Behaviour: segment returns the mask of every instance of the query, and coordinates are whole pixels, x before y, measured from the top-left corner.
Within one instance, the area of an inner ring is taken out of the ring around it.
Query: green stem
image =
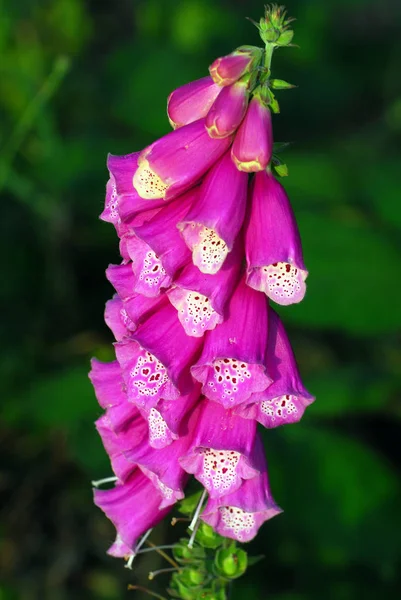
[[[265,52],[265,58],[264,65],[267,70],[267,77],[270,77],[271,73],[271,66],[272,58],[275,47],[276,46],[272,43],[266,43]]]

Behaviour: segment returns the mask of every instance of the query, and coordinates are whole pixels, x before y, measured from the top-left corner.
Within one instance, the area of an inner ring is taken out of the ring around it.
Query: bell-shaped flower
[[[209,76],[188,83],[178,88],[171,93],[167,101],[167,113],[171,126],[175,129],[193,122],[206,116],[211,106],[222,89]]]
[[[301,242],[297,225],[289,200],[282,185],[274,178],[271,172],[263,171],[256,173],[251,188],[249,217],[246,230],[245,245],[247,264],[247,284],[253,288],[262,291],[275,302],[282,305],[287,305],[300,302],[304,297],[306,289],[305,281],[307,274],[303,260]]]
[[[209,68],[210,75],[215,83],[221,86],[227,86],[232,84],[245,74],[254,68],[260,60],[263,51],[260,48],[252,46],[241,46],[231,53],[225,56],[216,59]]]
[[[246,206],[246,199],[248,175],[237,170],[228,151],[213,167],[206,176],[200,188],[199,196],[192,206],[185,218],[177,224],[187,245],[192,251],[193,262],[203,273],[216,274],[222,266],[227,255],[233,248],[235,240],[243,224]]]
[[[242,266],[242,253],[243,245],[238,235],[233,249],[228,255],[221,269],[214,275],[202,273],[192,262],[186,265],[172,286],[167,292],[170,301],[178,312],[178,317],[188,336],[202,337],[206,331],[214,329],[218,324],[222,323],[226,314],[226,306],[237,283]]]
[[[210,399],[222,404],[226,408],[231,408],[248,400],[251,401],[254,393],[264,391],[272,381],[267,373],[265,363],[268,328],[268,314],[266,302],[264,296],[248,287],[242,278],[231,299],[228,310],[229,316],[221,325],[206,334],[204,346],[201,356],[191,369],[192,376],[203,384],[202,393]]]
[[[274,382],[266,390],[252,397],[252,403],[242,405],[235,408],[235,412],[245,418],[255,419],[268,428],[272,428],[288,423],[298,422],[302,417],[307,406],[313,402],[315,398],[304,388],[294,354],[283,324],[277,314],[270,307],[269,312],[269,326],[267,356],[267,369]]]
[[[273,136],[270,109],[265,105],[260,96],[256,95],[252,98],[246,114],[236,133],[233,145],[231,151],[232,158],[239,170],[247,172],[254,172],[266,169],[272,157],[273,145]]]
[[[217,403],[208,400],[204,398],[195,409],[196,426],[193,439],[189,448],[180,459],[181,466],[189,473],[194,475],[204,486],[212,497],[218,497],[232,492],[239,488],[244,480],[254,477],[259,473],[254,460],[254,444],[256,432],[256,422],[238,417],[231,410],[227,410]]]
[[[175,400],[182,394],[189,392],[193,384],[189,372],[189,368],[200,351],[201,342],[198,338],[188,337],[178,319],[175,309],[167,300],[159,309],[140,325],[130,338],[115,344],[117,358],[122,368],[128,399],[142,409],[149,410],[157,405],[160,399]]]
[[[248,82],[242,80],[225,87],[217,97],[207,115],[205,121],[206,129],[209,135],[213,139],[225,139],[232,135],[238,127],[243,119],[247,109],[249,97]]]
[[[145,200],[159,201],[157,199],[171,200],[188,190],[196,184],[204,174],[229,147],[232,141],[230,136],[220,140],[212,139],[206,132],[204,119],[200,119],[169,133],[152,144],[140,153],[138,160],[138,169],[132,171],[132,183],[138,195]]]
[[[134,235],[126,237],[126,246],[128,255],[132,261],[132,266],[135,277],[134,291],[149,297],[159,296],[161,288],[168,288],[177,271],[191,260],[191,254],[176,226],[178,222],[185,216],[192,204],[197,199],[199,192],[198,188],[195,188],[164,207],[150,220],[141,226],[132,229]]]
[[[113,545],[109,548],[108,553],[113,556],[120,557],[125,557],[130,554],[134,554],[139,537],[158,524],[169,512],[170,508],[158,509],[165,499],[155,489],[153,484],[139,469],[135,469],[126,482],[116,484],[114,488],[106,490],[94,489],[94,502],[106,515],[115,526],[117,533],[117,538]]]
[[[259,474],[255,477],[244,481],[239,489],[221,497],[210,497],[200,518],[214,528],[221,536],[231,538],[240,542],[247,542],[253,539],[264,522],[282,512],[273,499],[269,485],[266,461],[264,455],[263,444],[257,435],[255,446],[255,461]]]

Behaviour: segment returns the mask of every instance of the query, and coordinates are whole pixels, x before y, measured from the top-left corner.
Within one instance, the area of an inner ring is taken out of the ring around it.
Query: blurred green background
[[[127,589],[127,583],[146,582],[146,572],[159,566],[159,557],[147,555],[130,574],[121,562],[104,555],[114,531],[100,511],[92,505],[90,479],[109,475],[110,468],[92,423],[101,414],[87,378],[89,356],[109,359],[111,335],[103,323],[103,304],[113,293],[103,274],[108,263],[119,261],[114,227],[99,221],[107,176],[105,153],[123,154],[139,149],[170,130],[164,109],[168,92],[188,81],[205,75],[212,60],[242,44],[258,44],[258,32],[245,17],[260,18],[264,5],[257,0],[0,0],[0,186],[2,198],[0,233],[2,264],[1,354],[2,424],[0,429],[1,569],[0,600],[44,600],[145,598]],[[289,13],[297,18],[294,41],[301,47],[278,50],[273,63],[273,74],[300,86],[279,95],[281,114],[274,119],[276,141],[295,141],[285,156],[291,176],[284,181],[298,217],[310,274],[308,293],[303,304],[280,311],[289,329],[306,385],[318,398],[299,425],[265,433],[274,496],[286,512],[266,525],[249,550],[267,556],[234,586],[233,599],[318,600],[395,599],[401,597],[400,366],[401,101],[401,3],[396,0],[290,0]],[[167,525],[154,536],[159,540],[179,535]]]

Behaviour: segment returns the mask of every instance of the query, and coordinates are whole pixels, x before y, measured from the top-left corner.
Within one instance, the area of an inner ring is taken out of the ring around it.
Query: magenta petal
[[[120,551],[126,552],[127,547],[133,552],[139,537],[162,520],[168,514],[169,509],[158,510],[163,498],[154,488],[152,482],[137,468],[124,484],[117,484],[114,488],[107,490],[94,490],[94,502],[106,515],[113,523],[117,531],[117,540],[109,550],[109,554],[116,556],[125,556]]]
[[[252,397],[252,403],[239,406],[235,408],[235,412],[245,418],[256,419],[264,426],[270,428],[279,426],[288,423],[298,422],[302,417],[306,407],[314,401],[314,397],[306,390],[302,382],[294,354],[284,327],[278,315],[270,308],[269,315],[269,327],[267,357],[267,368],[274,382],[266,390]]]
[[[238,236],[233,249],[228,255],[221,269],[214,275],[202,273],[192,262],[186,266],[174,282],[173,286],[167,293],[170,301],[178,312],[178,317],[188,336],[202,337],[206,331],[213,329],[224,320],[226,313],[226,306],[238,281],[242,264],[242,244]]]
[[[248,87],[246,82],[239,81],[229,86],[225,87],[216,99],[208,113],[205,121],[205,125],[208,133],[211,138],[218,139],[225,138],[233,134],[240,124],[245,115],[248,103],[249,95]]]
[[[160,258],[147,243],[135,236],[130,236],[126,238],[127,246],[127,252],[132,261],[132,268],[134,275],[134,291],[149,298],[153,298],[159,295],[162,288],[167,288],[170,286],[172,279],[170,275],[166,273]]]
[[[165,302],[165,298],[161,297],[148,297],[134,291],[135,283],[135,276],[132,269],[132,263],[120,265],[110,265],[106,271],[106,276],[117,292],[123,303],[123,308],[131,322],[136,326],[142,321],[153,313]]]
[[[187,472],[193,474],[205,486],[211,497],[218,497],[232,492],[240,487],[243,479],[250,479],[259,473],[254,463],[253,450],[256,431],[256,423],[250,420],[242,419],[233,414],[231,410],[226,410],[217,403],[203,399],[193,413],[196,419],[196,425],[195,436],[189,449],[180,460],[181,465]]]
[[[114,419],[109,418],[110,414],[118,409],[116,406],[108,409],[107,413],[98,419],[95,424],[106,451],[110,459],[113,471],[120,481],[125,481],[130,474],[134,470],[135,465],[127,456],[128,451],[143,443],[143,439],[147,439],[148,429],[146,421],[140,415],[138,410],[133,411],[131,406],[131,414],[130,418],[125,418],[123,425],[119,428],[117,433],[114,428]]]
[[[193,262],[202,272],[212,274],[218,272],[225,260],[227,255],[233,248],[235,240],[242,226],[245,213],[248,175],[238,171],[230,157],[230,152],[227,152],[213,167],[206,176],[201,186],[199,196],[185,217],[177,226],[180,230],[186,243],[193,253]]]
[[[160,508],[173,504],[184,497],[183,489],[188,479],[188,475],[179,464],[178,459],[186,452],[192,437],[188,435],[172,442],[169,446],[162,449],[155,449],[150,446],[148,441],[144,441],[139,445],[127,452],[127,459],[138,466],[149,478],[163,497],[163,501],[160,506]]]
[[[106,185],[106,189],[105,206],[103,211],[100,216],[103,221],[112,223],[116,226],[118,224],[120,219],[118,211],[118,205],[119,201],[117,193],[116,185],[114,176],[110,173],[110,177]]]
[[[204,126],[204,118],[169,133],[152,144],[141,153],[138,162],[139,167],[134,176],[134,186],[141,198],[148,199],[162,198],[169,200],[189,190],[229,147],[231,143],[231,137],[220,140],[212,139],[207,133]]]
[[[128,315],[123,303],[121,299],[117,295],[106,303],[105,314],[105,322],[114,334],[116,340],[119,341],[128,336],[136,329],[136,325]]]
[[[232,157],[238,169],[247,172],[254,172],[266,169],[271,159],[273,148],[273,136],[270,110],[261,100],[259,96],[254,96],[251,101],[244,119],[238,129],[231,151]]]
[[[220,535],[234,539],[240,542],[247,542],[255,537],[260,527],[264,522],[282,512],[272,497],[268,479],[267,468],[263,450],[263,445],[259,437],[256,438],[255,448],[256,462],[259,472],[257,476],[242,483],[241,487],[232,493],[216,498],[209,497],[207,504],[201,516],[202,520],[214,528]]]
[[[206,334],[203,351],[197,362],[190,370],[195,379],[203,384],[202,393],[211,399],[221,403],[227,409],[242,403],[251,398],[254,393],[263,391],[271,382],[265,367],[268,325],[266,300],[263,295],[252,290],[241,280],[231,299],[229,306],[229,317],[220,326]]]
[[[134,177],[138,170],[138,160],[141,152],[137,152],[126,155],[118,156],[109,154],[107,160],[107,166],[114,181],[116,192],[118,196],[118,202],[116,209],[121,220],[133,219],[139,213],[164,206],[165,204],[162,196],[157,196],[151,203],[138,194],[134,186]]]
[[[172,436],[176,439],[180,436],[186,434],[186,422],[184,418],[199,400],[201,390],[201,386],[196,382],[194,382],[189,392],[180,396],[177,400],[171,400],[171,401],[163,399],[158,404],[157,409],[167,426]],[[150,419],[148,419],[149,425],[150,428]]]
[[[124,390],[124,383],[122,377],[121,368],[118,361],[114,361],[106,363],[94,358],[91,361],[91,370],[89,374],[90,379],[94,388],[97,400],[102,408],[107,408],[111,406],[116,406],[126,401],[126,396]]]
[[[187,393],[193,386],[189,371],[189,367],[200,350],[201,343],[198,339],[187,337],[177,317],[175,310],[168,302],[141,324],[133,335],[133,341],[120,342],[116,344],[116,353],[123,370],[123,374],[127,389],[128,397],[130,401],[147,410],[156,406],[160,399],[173,400],[179,397],[180,393]]]
[[[247,284],[255,289],[262,291],[278,304],[285,305],[299,302],[303,299],[306,289],[305,280],[308,274],[304,265],[300,238],[294,214],[284,189],[271,173],[262,171],[255,174],[251,194],[251,205],[246,232],[245,244],[248,269],[247,274]]]
[[[215,84],[211,77],[205,77],[186,84],[173,91],[168,98],[167,105],[167,112],[170,123],[174,129],[193,122],[206,116],[211,106],[222,88]]]

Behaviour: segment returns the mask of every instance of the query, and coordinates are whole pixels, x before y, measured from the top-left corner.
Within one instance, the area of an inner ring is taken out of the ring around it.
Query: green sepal
[[[189,496],[184,498],[183,500],[178,503],[178,511],[182,514],[187,515],[191,515],[195,511],[200,500],[202,494],[202,490]]]
[[[207,574],[205,570],[193,568],[188,567],[178,574],[177,575],[181,583],[188,588],[193,589],[198,589],[204,586]]]
[[[290,29],[288,29],[282,33],[281,34],[278,39],[277,38],[276,44],[280,46],[286,46],[290,45],[294,35],[294,31]]]
[[[295,88],[296,86],[287,82],[283,80],[277,79],[270,79],[270,85],[272,89],[280,90],[291,89]]]
[[[272,160],[273,168],[277,175],[281,177],[285,177],[289,174],[287,165],[285,163],[281,163],[281,160],[280,162],[276,164],[272,158]]]
[[[214,531],[212,527],[202,521],[200,524],[195,538],[198,543],[205,548],[215,549],[223,544],[225,538],[224,538]]]
[[[215,564],[216,571],[223,577],[230,579],[234,579],[239,577],[245,573],[248,563],[247,553],[243,550],[236,547],[235,542],[227,548],[221,549],[216,553]]]
[[[181,573],[174,573],[171,579],[170,584],[171,587],[167,590],[170,596],[184,600],[197,600],[198,596],[198,590],[194,590],[187,586],[182,582],[180,577]]]
[[[174,547],[172,551],[174,559],[179,563],[197,562],[205,560],[205,551],[203,547],[198,546],[190,548],[188,545],[188,538],[182,538]]]

